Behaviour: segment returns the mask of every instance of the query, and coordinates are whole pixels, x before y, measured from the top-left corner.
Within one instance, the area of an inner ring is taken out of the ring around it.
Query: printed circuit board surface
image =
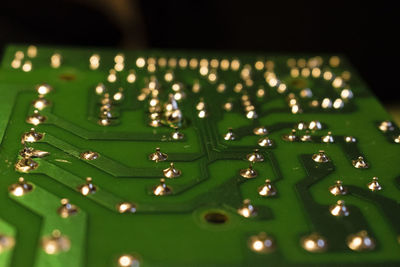
[[[0,81],[0,266],[72,267],[131,266],[237,266],[392,265],[400,265],[400,131],[344,57],[327,55],[232,54],[176,51],[117,51],[104,49],[9,46],[3,55]]]

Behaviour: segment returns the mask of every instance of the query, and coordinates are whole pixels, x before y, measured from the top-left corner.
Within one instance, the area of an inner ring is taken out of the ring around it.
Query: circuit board
[[[235,266],[400,265],[400,130],[344,57],[335,55],[303,55],[223,53],[175,51],[117,51],[109,49],[22,46],[12,45],[4,51],[0,76],[0,266],[24,267],[213,266]]]

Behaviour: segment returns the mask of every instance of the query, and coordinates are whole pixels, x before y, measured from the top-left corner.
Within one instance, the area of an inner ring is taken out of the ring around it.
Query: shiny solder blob
[[[150,160],[157,162],[163,161],[167,160],[168,156],[166,153],[162,153],[159,147],[157,147],[155,152],[150,154],[149,157]]]
[[[11,194],[17,197],[20,197],[29,193],[33,190],[33,186],[31,184],[27,183],[23,177],[20,177],[17,183],[11,185],[8,189]]]
[[[364,230],[359,232],[358,233],[349,235],[347,239],[347,245],[351,250],[358,251],[362,251],[373,250],[375,247],[375,240],[368,235],[367,231]]]
[[[172,188],[169,186],[165,184],[165,179],[160,179],[160,183],[154,187],[153,188],[153,193],[155,196],[159,196],[168,195],[172,193]]]
[[[182,172],[178,169],[175,168],[174,163],[171,162],[169,167],[163,170],[164,177],[169,178],[175,178],[181,176]]]
[[[312,233],[312,234],[305,236],[302,238],[301,239],[301,246],[306,250],[313,253],[318,252],[322,252],[326,251],[327,247],[327,242],[325,238],[319,234],[317,233]]]
[[[248,245],[251,250],[257,253],[264,254],[270,253],[276,250],[276,243],[274,238],[270,235],[264,232],[260,233],[252,236],[248,239]]]
[[[68,237],[62,235],[60,231],[58,230],[54,230],[50,236],[46,236],[42,238],[42,248],[46,254],[47,254],[51,255],[69,251],[71,247],[71,243]]]
[[[250,200],[249,199],[245,199],[244,201],[243,199],[243,204],[239,207],[237,211],[239,215],[240,215],[246,218],[252,217],[257,215],[257,211],[255,207],[252,205]]]

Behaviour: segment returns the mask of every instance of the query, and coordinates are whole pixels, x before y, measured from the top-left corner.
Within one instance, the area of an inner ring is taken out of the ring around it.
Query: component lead
[[[83,196],[86,196],[90,194],[94,194],[95,193],[97,189],[96,188],[93,184],[92,182],[92,178],[91,177],[87,177],[86,179],[86,183],[78,187],[79,192],[80,191]]]
[[[181,171],[175,168],[174,163],[171,162],[169,168],[163,170],[163,173],[166,178],[175,178],[180,176],[181,175]]]
[[[264,158],[262,154],[260,154],[258,149],[254,149],[254,151],[246,156],[247,160],[254,163],[255,162],[260,162],[264,161]]]
[[[339,195],[343,195],[347,194],[347,189],[343,186],[342,181],[338,180],[333,186],[329,187],[329,192],[334,195],[336,196]]]
[[[251,179],[257,177],[258,173],[253,169],[253,164],[251,163],[248,168],[240,170],[239,174],[244,178],[249,179]]]
[[[78,209],[75,205],[71,204],[70,203],[68,199],[64,198],[65,199],[61,199],[61,205],[58,209],[57,211],[59,215],[63,218],[67,218],[76,214],[77,214],[78,210]]]
[[[327,248],[327,242],[325,238],[320,235],[316,233],[313,233],[309,235],[302,238],[301,240],[301,244],[304,249],[310,252],[322,252],[326,250]]]
[[[378,177],[373,177],[371,182],[367,184],[368,188],[372,191],[378,191],[382,190],[382,188],[378,181]]]
[[[165,153],[162,153],[160,150],[160,148],[156,148],[156,151],[153,153],[149,155],[149,159],[156,162],[163,161],[165,161],[168,157],[169,156]]]
[[[47,236],[42,238],[42,247],[45,253],[50,255],[68,251],[70,248],[71,244],[69,239],[65,236],[61,235],[61,232],[58,230],[54,230],[51,235],[52,236]]]
[[[363,230],[355,234],[349,235],[347,239],[347,246],[351,249],[355,251],[362,251],[371,250],[375,248],[375,240],[368,236],[368,235],[367,231]]]
[[[362,156],[359,156],[357,159],[352,161],[352,163],[354,167],[359,169],[362,168],[360,169],[368,168],[369,166]]]
[[[239,208],[237,211],[240,215],[246,218],[247,218],[251,217],[256,216],[257,212],[255,208],[251,203],[249,199],[245,199],[243,202],[242,206],[240,207]]]
[[[313,155],[312,158],[315,162],[321,163],[325,163],[329,161],[329,158],[328,157],[323,150],[320,150],[318,153]]]
[[[172,193],[172,188],[170,187],[165,184],[165,179],[160,179],[160,184],[154,187],[153,188],[153,194],[156,196],[168,195]]]
[[[250,237],[248,241],[248,244],[251,250],[258,253],[264,254],[269,253],[274,251],[276,247],[274,238],[264,232],[262,232],[257,235],[251,236]]]
[[[233,129],[231,128],[229,128],[227,133],[225,134],[224,139],[224,140],[228,141],[228,140],[232,141],[236,139],[236,135],[233,133]]]
[[[24,195],[32,191],[33,190],[33,186],[25,181],[23,177],[20,177],[17,183],[11,185],[8,189],[10,193],[17,197],[23,196]]]
[[[258,188],[258,194],[261,196],[266,197],[275,196],[277,192],[275,187],[274,187],[269,179],[266,179],[264,185]]]
[[[344,201],[340,200],[338,200],[336,204],[330,207],[330,213],[334,216],[342,217],[343,216],[348,216],[349,214],[349,212],[346,206],[345,205]]]

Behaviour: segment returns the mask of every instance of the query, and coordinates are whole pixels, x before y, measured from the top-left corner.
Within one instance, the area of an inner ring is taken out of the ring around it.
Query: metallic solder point
[[[123,254],[125,255],[121,255],[118,259],[118,267],[139,267],[140,265],[140,261],[135,257],[129,254]]]
[[[50,61],[51,59],[50,64],[50,66],[53,68],[59,68],[62,62],[62,57],[60,53],[55,53],[51,56]]]
[[[23,177],[20,177],[17,183],[11,185],[8,189],[11,194],[17,197],[23,196],[24,195],[32,191],[33,190],[33,186],[25,181]]]
[[[349,235],[347,239],[347,245],[351,250],[358,251],[364,251],[371,250],[375,248],[375,241],[373,238],[369,237],[367,231],[364,230],[359,232],[358,233]]]
[[[161,118],[161,114],[158,112],[153,112],[149,114],[149,118],[152,120],[159,120],[160,122]]]
[[[162,126],[161,120],[159,119],[152,119],[149,123],[150,126],[156,128]]]
[[[232,141],[236,139],[236,135],[233,133],[233,129],[231,128],[229,128],[227,133],[224,136],[224,140],[229,141],[229,140]]]
[[[165,179],[160,179],[160,184],[156,185],[158,186],[153,187],[153,193],[155,196],[159,196],[168,195],[172,193],[172,188],[166,185],[165,183]]]
[[[164,105],[164,113],[163,115],[166,121],[170,124],[174,124],[179,123],[182,121],[183,117],[183,115],[181,111],[178,106],[177,100],[176,100],[174,95],[169,93],[168,100]]]
[[[65,198],[64,198],[59,202],[61,202],[61,206],[59,207],[57,211],[59,215],[63,218],[67,218],[74,215],[78,213],[78,209],[76,205],[70,204],[69,200]]]
[[[182,140],[184,138],[184,134],[180,132],[178,127],[175,127],[174,131],[171,135],[171,138],[175,140]]]
[[[322,128],[322,126],[320,122],[315,120],[316,121],[311,121],[308,126],[309,129],[313,131],[317,130],[321,130]]]
[[[257,112],[254,110],[249,110],[248,112],[247,110],[246,117],[249,119],[256,119],[258,116]]]
[[[31,143],[39,141],[43,138],[43,134],[41,133],[36,132],[34,128],[31,128],[30,131],[23,134],[21,139],[21,143],[24,144],[26,142]]]
[[[259,187],[258,190],[258,194],[261,196],[266,197],[275,196],[277,192],[276,188],[274,187],[269,179],[266,179],[264,185]]]
[[[26,157],[17,161],[17,162],[15,165],[15,170],[21,172],[26,173],[32,170],[34,170],[38,167],[38,163],[30,158],[31,157]]]
[[[378,127],[382,132],[392,131],[394,130],[394,126],[392,122],[390,121],[382,121]]]
[[[248,240],[248,245],[251,250],[257,253],[264,254],[266,254],[272,252],[276,249],[276,246],[274,238],[264,232],[251,236]]]
[[[283,140],[291,142],[297,141],[296,131],[295,129],[291,129],[293,130],[288,134],[283,135],[282,138]]]
[[[95,88],[95,92],[97,95],[101,95],[105,93],[106,92],[106,88],[104,84],[103,83],[99,83]]]
[[[205,110],[201,110],[199,111],[198,112],[198,117],[202,119],[208,116],[208,112]]]
[[[396,135],[398,136],[394,136],[393,141],[398,144],[400,144],[400,135]]]
[[[239,172],[239,173],[243,178],[250,179],[257,177],[258,173],[253,168],[253,163],[251,163],[248,168],[244,169],[241,169]]]
[[[304,122],[300,121],[302,122],[299,122],[296,126],[297,130],[303,131],[301,130],[306,130],[308,129],[308,125]]]
[[[362,156],[359,156],[356,160],[352,160],[352,163],[354,167],[360,169],[364,169],[369,167],[368,163],[366,162]]]
[[[333,186],[329,187],[329,192],[334,195],[336,196],[339,195],[343,195],[347,194],[347,188],[344,187],[342,183],[342,181],[338,180]]]
[[[41,158],[49,155],[50,153],[46,151],[37,150],[31,147],[28,147],[24,146],[24,147],[19,153],[20,156],[24,158]]]
[[[196,110],[201,111],[201,110],[205,110],[206,108],[206,104],[203,97],[202,96],[199,100],[199,101],[196,105]]]
[[[40,114],[38,110],[34,110],[34,113],[31,115],[27,117],[26,122],[28,123],[36,126],[46,121],[47,118],[44,116]]]
[[[306,130],[305,134],[301,136],[300,135],[300,140],[303,142],[308,142],[312,141],[312,137],[311,136],[309,130]]]
[[[349,214],[349,212],[343,200],[338,200],[336,204],[331,206],[329,209],[331,214],[334,216],[342,217],[343,216],[348,216]]]
[[[118,92],[115,93],[112,98],[113,98],[114,101],[118,103],[119,102],[121,102],[124,98],[123,88],[121,88],[123,87],[119,88]]]
[[[89,59],[90,66],[89,64],[89,66],[91,70],[95,70],[99,67],[100,63],[100,56],[97,54],[93,54]]]
[[[80,154],[80,158],[86,160],[94,160],[98,158],[99,156],[100,155],[96,152],[92,151],[86,151]]]
[[[36,91],[37,91],[39,95],[45,95],[51,92],[53,89],[50,85],[46,84],[41,84],[36,86]]]
[[[109,126],[112,122],[110,118],[103,118],[99,120],[98,119],[98,124],[102,126]]]
[[[101,99],[100,102],[101,105],[106,105],[111,106],[113,102],[111,98],[110,99],[110,94],[108,93],[104,93],[104,94]]]
[[[355,137],[351,136],[345,136],[344,139],[346,143],[356,143],[357,141],[357,139]]]
[[[327,243],[326,239],[317,233],[312,233],[312,234],[302,237],[300,243],[301,241],[301,246],[306,250],[313,253],[326,251],[327,247]]]
[[[158,94],[157,96],[153,96],[149,101],[149,107],[148,109],[150,113],[158,113],[162,112],[162,108],[161,103],[158,97]]]
[[[325,163],[329,161],[329,159],[325,152],[322,150],[321,149],[318,153],[314,154],[313,153],[312,159],[316,162],[321,163]]]
[[[246,159],[249,161],[254,163],[255,162],[260,162],[264,161],[264,157],[263,156],[259,151],[259,149],[253,149],[255,150],[251,153],[246,155]]]
[[[87,196],[87,195],[96,193],[96,187],[94,186],[92,182],[92,178],[91,177],[87,177],[86,179],[86,183],[78,187],[78,191],[80,191],[83,196]]]
[[[181,171],[175,168],[174,163],[171,162],[169,167],[163,170],[164,177],[169,178],[175,178],[180,176],[181,175]]]
[[[253,133],[256,135],[260,135],[260,136],[268,134],[268,131],[266,127],[262,126],[258,127],[257,127],[253,129]]]
[[[382,188],[378,181],[378,177],[373,177],[371,182],[367,184],[367,187],[372,191],[378,191],[382,190]]]
[[[223,109],[228,112],[231,111],[232,111],[232,110],[234,106],[234,104],[232,102],[228,101],[223,104]]]
[[[50,102],[49,101],[45,99],[43,95],[39,95],[38,99],[37,99],[32,102],[33,107],[38,110],[42,110],[48,106],[49,106]]]
[[[103,105],[101,108],[101,110],[99,116],[100,119],[108,119],[110,120],[114,118],[114,116],[110,109],[108,107],[106,108],[105,109]]]
[[[117,209],[119,213],[135,213],[136,211],[136,205],[132,203],[128,202],[122,202],[117,205]]]
[[[71,243],[68,237],[61,235],[61,232],[58,230],[54,230],[50,236],[46,236],[42,238],[42,247],[45,253],[51,255],[69,251],[70,247],[71,247]]]
[[[159,150],[161,149],[157,147],[155,152],[150,154],[149,157],[150,160],[157,162],[163,161],[167,160],[168,156],[166,153],[163,153]]]
[[[273,146],[273,141],[268,137],[264,137],[258,140],[258,145],[261,147],[269,147]]]
[[[14,237],[2,234],[1,232],[0,235],[0,256],[1,254],[1,253],[11,249],[13,248],[15,244],[15,240]]]
[[[240,215],[246,218],[252,217],[257,215],[257,211],[255,207],[252,205],[250,200],[249,199],[245,199],[244,201],[243,199],[243,204],[239,207],[237,211],[239,215]]]
[[[333,137],[331,132],[328,132],[327,135],[321,137],[321,141],[325,143],[333,143],[334,141],[334,137]]]

